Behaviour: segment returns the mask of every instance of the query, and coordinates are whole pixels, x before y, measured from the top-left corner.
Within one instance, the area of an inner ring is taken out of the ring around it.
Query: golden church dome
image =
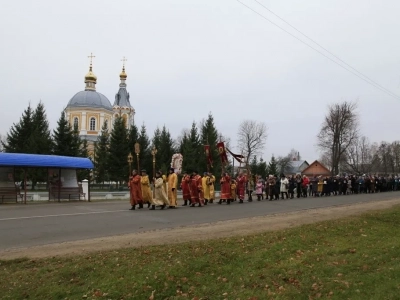
[[[121,80],[125,80],[127,77],[127,75],[125,71],[125,69],[123,66],[122,72],[120,74],[120,78]]]
[[[93,73],[92,68],[92,67],[91,65],[89,71],[85,76],[85,82],[90,81],[94,81],[96,84],[97,78],[97,76]]]

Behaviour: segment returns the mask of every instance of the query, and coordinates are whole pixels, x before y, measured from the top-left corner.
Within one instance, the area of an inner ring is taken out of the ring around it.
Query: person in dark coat
[[[289,194],[290,199],[293,199],[294,197],[294,190],[296,186],[296,182],[294,177],[291,175],[288,180],[289,180],[288,192]]]

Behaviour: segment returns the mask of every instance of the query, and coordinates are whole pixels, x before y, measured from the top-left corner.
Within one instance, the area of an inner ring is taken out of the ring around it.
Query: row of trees
[[[57,128],[51,133],[44,105],[40,102],[34,110],[30,105],[24,111],[18,123],[14,124],[11,128],[5,139],[0,140],[4,152],[15,153],[48,154],[71,156],[84,157],[88,156],[86,140],[81,140],[77,128],[72,128],[69,123],[65,118],[65,114],[63,112],[57,124]],[[46,170],[29,169],[28,174],[31,180],[33,189],[37,181],[46,181]],[[88,171],[82,171],[77,174],[80,180],[88,176]]]
[[[318,145],[322,153],[321,162],[330,167],[333,175],[342,173],[361,174],[375,173],[384,174],[400,174],[400,141],[389,142],[383,141],[379,144],[370,142],[368,138],[360,133],[359,122],[359,115],[357,111],[357,102],[346,102],[334,104],[328,107],[328,112],[325,118],[318,136]]]
[[[221,163],[216,144],[221,140],[230,149],[230,139],[217,130],[213,116],[210,112],[208,117],[198,123],[194,121],[189,129],[184,129],[178,139],[174,140],[166,126],[156,129],[151,139],[144,124],[139,128],[134,125],[127,130],[123,119],[116,119],[111,132],[104,124],[94,148],[93,160],[95,165],[94,178],[97,182],[112,181],[120,182],[126,180],[128,172],[127,156],[132,152],[134,159],[133,168],[138,164],[134,150],[135,143],[140,143],[139,165],[150,173],[153,167],[151,150],[154,146],[157,150],[156,159],[156,168],[167,172],[173,154],[178,152],[183,155],[183,170],[207,171],[207,160],[204,150],[204,145],[210,145],[213,164],[209,170],[218,176],[221,170]],[[367,137],[360,135],[357,105],[354,101],[332,104],[329,108],[317,137],[318,146],[322,153],[321,162],[331,168],[332,174],[347,173],[359,174],[364,173],[400,173],[400,142],[392,142],[370,143]],[[80,138],[78,127],[73,128],[65,117],[66,113],[62,112],[56,128],[51,132],[43,103],[39,103],[34,110],[30,105],[24,111],[18,123],[14,124],[5,138],[0,138],[2,151],[18,153],[51,154],[70,156],[88,157],[88,145],[86,140]],[[237,148],[242,150],[240,154],[244,156],[253,174],[259,174],[264,177],[269,174],[278,175],[290,169],[294,158],[300,160],[298,153],[294,148],[287,156],[272,157],[269,163],[263,160],[262,156],[267,138],[267,128],[265,123],[245,119],[239,126]],[[46,177],[44,173],[31,171],[32,182]],[[88,171],[79,173],[80,179],[89,176]]]
[[[218,176],[222,170],[220,157],[215,145],[220,141],[224,141],[227,148],[230,148],[230,139],[217,130],[212,113],[209,113],[208,117],[198,123],[193,122],[190,128],[184,129],[178,139],[174,140],[166,126],[156,129],[151,139],[144,124],[139,128],[134,125],[127,131],[123,118],[117,118],[111,131],[104,123],[101,132],[93,147],[93,154],[89,157],[87,140],[80,138],[78,127],[72,127],[62,111],[55,130],[50,130],[44,106],[40,102],[34,110],[30,104],[24,111],[18,123],[14,123],[6,137],[1,139],[1,151],[16,153],[49,154],[80,157],[88,157],[93,160],[95,167],[93,175],[96,182],[113,181],[121,182],[126,180],[128,173],[128,165],[127,158],[130,152],[134,158],[133,167],[136,168],[138,157],[140,169],[146,169],[150,174],[153,167],[151,149],[156,148],[156,168],[167,172],[171,162],[172,154],[179,152],[184,156],[183,169],[188,170],[202,172],[209,170]],[[238,135],[238,147],[244,150],[240,153],[247,158],[262,153],[267,135],[266,124],[253,121],[245,120],[240,125]],[[46,175],[44,170],[37,172],[31,169],[30,178],[33,184],[38,181],[46,181]],[[207,159],[204,149],[204,145],[210,145],[212,165],[207,166]],[[79,173],[79,180],[90,177],[88,171]],[[137,158],[134,151],[135,143],[140,143],[140,152]],[[226,170],[230,170],[229,165]]]
[[[143,124],[139,130],[134,124],[128,131],[122,118],[116,119],[112,131],[108,131],[107,127],[103,126],[102,131],[95,146],[94,154],[95,170],[94,174],[96,182],[102,182],[110,180],[121,182],[127,179],[128,169],[127,158],[130,152],[134,156],[133,168],[137,168],[137,159],[139,159],[139,165],[140,169],[145,169],[150,173],[153,168],[152,148],[158,149],[155,157],[156,165],[156,169],[166,172],[169,168],[173,154],[178,152],[183,155],[183,170],[207,171],[207,162],[204,150],[204,145],[210,145],[213,162],[210,171],[220,170],[221,164],[216,147],[219,138],[224,138],[217,131],[212,114],[210,113],[207,119],[201,122],[199,126],[193,121],[191,128],[183,130],[182,135],[175,142],[165,124],[161,129],[157,127],[151,140],[147,133],[146,126]],[[136,141],[140,146],[140,151],[137,158],[134,150]]]

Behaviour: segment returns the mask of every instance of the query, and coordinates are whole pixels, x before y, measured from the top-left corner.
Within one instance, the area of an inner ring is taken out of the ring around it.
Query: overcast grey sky
[[[92,51],[95,56],[93,69],[98,78],[97,91],[107,96],[112,104],[118,88],[122,57],[126,56],[127,83],[132,103],[136,110],[136,124],[146,123],[150,137],[156,127],[165,124],[175,138],[194,120],[199,121],[212,111],[218,129],[235,143],[238,126],[243,119],[263,120],[269,128],[268,142],[263,157],[269,161],[271,154],[285,155],[294,147],[310,162],[319,157],[316,147],[316,137],[328,105],[343,100],[358,100],[362,133],[374,142],[398,140],[397,128],[400,109],[400,102],[359,79],[255,14],[235,0],[137,0],[99,1],[76,0],[62,1],[39,0],[3,1],[0,13],[0,97],[2,105],[0,123],[0,133],[5,134],[13,123],[17,122],[30,101],[35,107],[40,99],[45,104],[51,128],[55,128],[60,113],[74,94],[84,88],[84,76],[88,69],[88,56]],[[398,37],[400,0],[340,0],[330,1],[310,0],[298,1],[258,0],[270,9],[358,70],[400,96],[400,41]],[[241,1],[300,37],[297,33],[252,0]]]

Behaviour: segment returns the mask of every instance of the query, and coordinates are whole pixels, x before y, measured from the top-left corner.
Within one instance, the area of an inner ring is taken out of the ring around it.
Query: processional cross
[[[127,60],[125,57],[124,55],[123,59],[120,60],[123,62],[123,68],[125,65],[125,63]]]
[[[92,59],[96,57],[91,53],[90,56],[87,57],[90,58],[90,65],[92,65]]]

